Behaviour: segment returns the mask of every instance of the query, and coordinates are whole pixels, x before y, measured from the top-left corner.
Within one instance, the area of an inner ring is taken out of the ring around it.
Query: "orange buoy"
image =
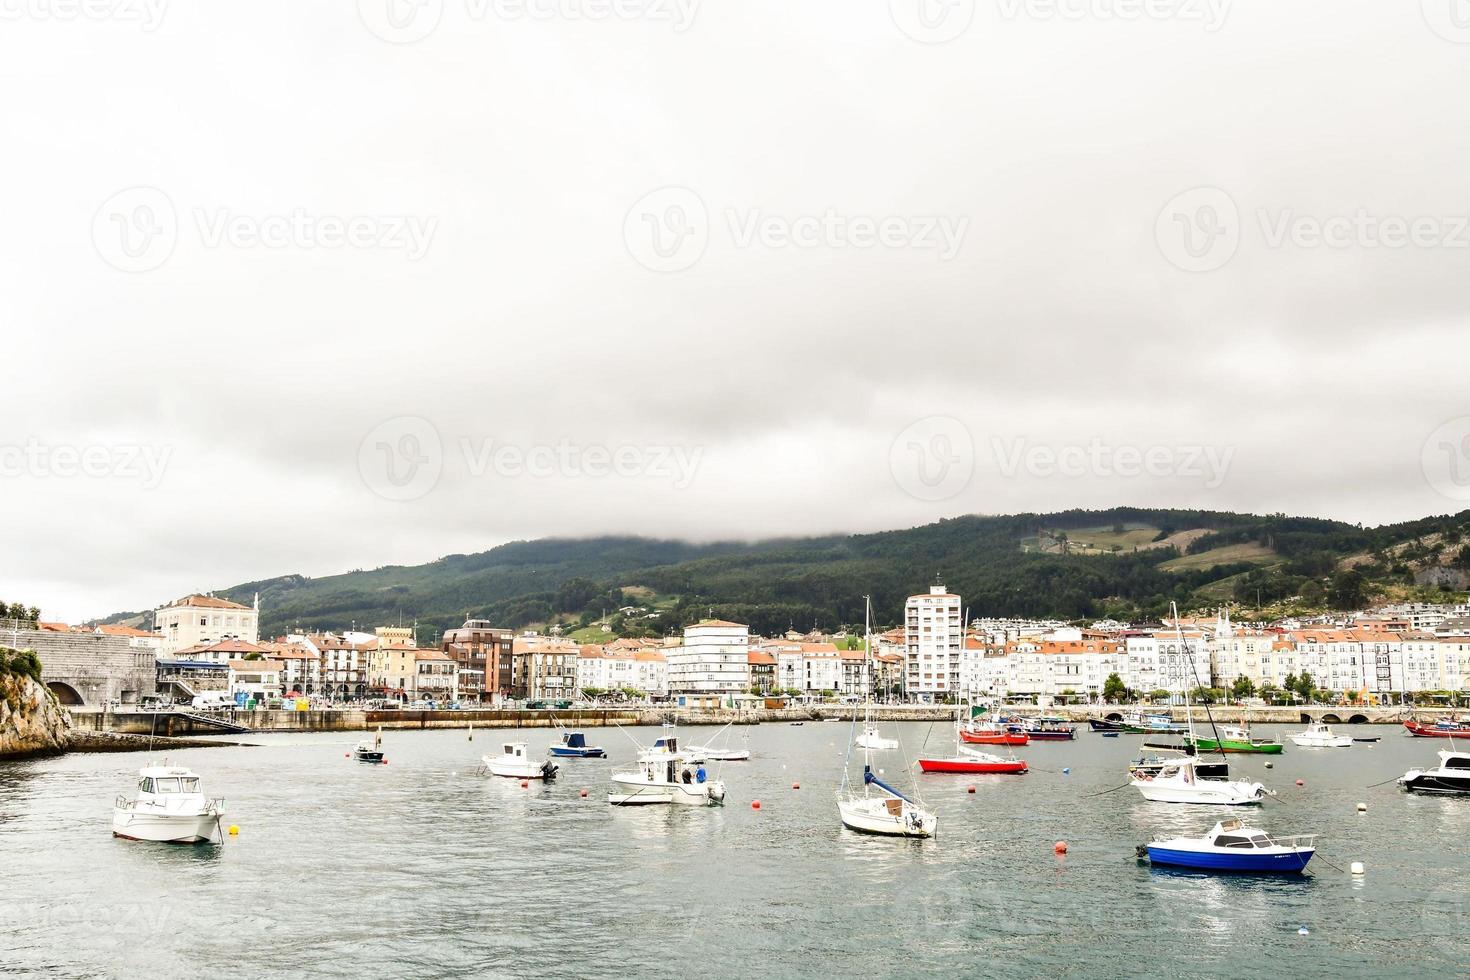
[[[1053,849],[1055,854],[1060,855],[1065,855],[1068,851],[1068,845],[1066,841],[1059,840],[1054,843]]]
[[[529,788],[529,780],[521,780],[521,788]]]
[[[751,804],[751,808],[755,810],[761,809],[761,801],[757,799],[758,800],[752,800]]]
[[[344,753],[344,757],[346,758],[350,758],[351,753]]]
[[[793,782],[792,787],[793,790],[799,790],[800,786],[799,782]]]
[[[580,790],[580,797],[585,798],[588,796],[588,790],[584,788]]]
[[[1300,779],[1296,779],[1295,785],[1299,787],[1304,786],[1304,781]]]
[[[973,784],[967,787],[967,793],[972,794],[976,793],[976,788]]]

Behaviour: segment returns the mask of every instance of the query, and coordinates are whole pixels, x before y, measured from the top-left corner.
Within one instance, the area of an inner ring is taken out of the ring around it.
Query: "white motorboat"
[[[132,840],[175,843],[223,842],[220,823],[224,813],[224,800],[206,798],[201,791],[199,777],[187,768],[162,766],[141,768],[137,794],[134,800],[119,796],[115,803],[112,826],[114,836]]]
[[[532,779],[554,779],[558,771],[558,767],[554,762],[531,758],[527,753],[527,744],[522,742],[503,743],[501,756],[482,756],[482,764],[489,773],[497,776],[527,780]]]
[[[1276,838],[1258,829],[1248,827],[1238,818],[1218,823],[1202,837],[1158,838],[1139,848],[1139,857],[1147,856],[1154,865],[1188,868],[1201,871],[1267,873],[1301,873],[1315,852],[1315,838],[1311,835]]]
[[[890,748],[898,748],[897,740],[882,739],[871,719],[871,695],[865,699],[863,734],[854,739],[853,745],[863,750],[864,762],[861,788],[852,786],[846,761],[837,800],[840,820],[843,826],[854,831],[878,835],[917,838],[932,838],[937,831],[938,816],[924,807],[918,798],[917,788],[911,798],[880,779],[874,774],[871,763],[872,752],[883,747],[882,742],[892,742]],[[865,661],[871,669],[868,625],[871,603],[866,596],[864,649]],[[854,713],[853,728],[858,724]]]
[[[752,757],[749,749],[738,749],[716,746],[721,734],[729,728],[731,723],[727,723],[704,746],[692,746],[686,750],[693,762],[712,761],[747,761]],[[748,743],[749,737],[748,732],[745,738]]]
[[[1429,793],[1461,795],[1470,794],[1470,752],[1443,750],[1438,753],[1440,765],[1430,770],[1411,769],[1398,779],[1398,783],[1405,791]]]
[[[680,752],[676,736],[666,736],[657,740],[653,748],[639,752],[635,761],[636,769],[612,773],[608,802],[614,806],[668,804],[691,805],[720,805],[725,798],[726,788],[723,780],[709,779],[701,764],[691,756]]]
[[[1350,747],[1353,743],[1352,737],[1333,733],[1327,724],[1319,722],[1311,722],[1304,731],[1297,733],[1289,733],[1288,736],[1294,744],[1304,747]]]
[[[1238,780],[1204,778],[1196,771],[1200,761],[1192,757],[1166,761],[1155,773],[1142,770],[1133,770],[1130,782],[1148,801],[1157,802],[1226,805],[1245,805],[1260,804],[1268,792],[1261,783]]]
[[[867,725],[863,733],[854,740],[855,746],[869,750],[878,751],[895,750],[900,747],[898,740],[882,736],[876,725]]]

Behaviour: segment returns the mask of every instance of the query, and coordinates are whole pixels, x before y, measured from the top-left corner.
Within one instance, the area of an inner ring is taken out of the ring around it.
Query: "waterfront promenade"
[[[111,711],[72,708],[72,719],[77,730],[171,737],[219,733],[244,727],[254,731],[285,732],[389,730],[550,728],[558,724],[571,728],[657,725],[669,720],[681,724],[788,724],[793,722],[850,721],[863,707],[833,704],[773,709],[586,708],[555,711],[493,708],[450,710],[373,710],[350,708],[309,710]],[[1217,706],[1209,709],[1217,723],[1245,722],[1299,724],[1311,720],[1337,724],[1370,724],[1399,725],[1410,717],[1429,721],[1446,713],[1443,708],[1316,706],[1258,707]],[[951,722],[954,717],[954,706],[885,706],[873,706],[873,717],[880,721]],[[1121,717],[1128,706],[1094,705],[1046,708],[1044,713],[1082,724],[1093,718]],[[1183,721],[1185,709],[1161,707],[1149,709],[1170,713],[1175,720]],[[1204,707],[1190,709],[1198,723],[1206,719]]]

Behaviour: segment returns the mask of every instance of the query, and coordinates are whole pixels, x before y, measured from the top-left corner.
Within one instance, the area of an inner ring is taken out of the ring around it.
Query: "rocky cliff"
[[[71,718],[42,684],[25,674],[11,673],[0,670],[0,759],[63,752],[69,746],[71,732]]]

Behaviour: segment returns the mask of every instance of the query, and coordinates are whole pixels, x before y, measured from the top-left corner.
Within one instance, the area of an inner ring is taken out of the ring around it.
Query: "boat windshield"
[[[198,793],[198,777],[161,777],[154,780],[154,792],[161,794]]]

